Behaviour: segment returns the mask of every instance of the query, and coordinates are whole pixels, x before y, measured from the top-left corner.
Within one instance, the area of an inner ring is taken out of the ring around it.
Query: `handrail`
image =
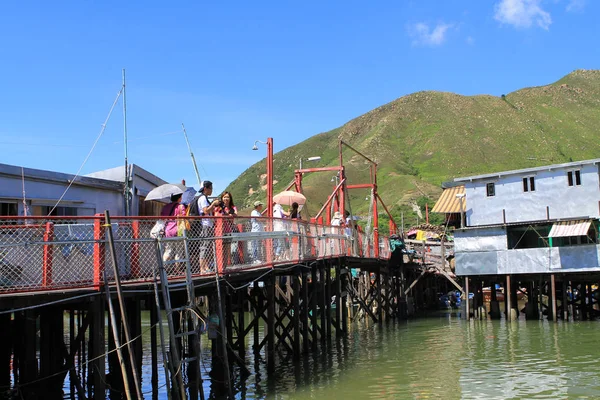
[[[132,217],[116,216],[112,220],[119,275],[123,284],[151,282],[156,261],[156,239],[151,236],[152,229],[160,219],[172,223],[188,221],[190,229],[185,237],[176,236],[164,239],[167,249],[163,257],[177,260],[182,256],[183,240],[188,241],[194,277],[214,276],[213,268],[217,267],[222,275],[248,270],[273,268],[278,266],[346,256],[375,258],[376,246],[373,237],[352,229],[303,221],[268,217]],[[69,217],[34,217],[28,216],[0,217],[0,294],[72,289],[101,290],[103,271],[107,271],[109,280],[113,279],[112,259],[108,256],[106,242],[102,229],[103,215]],[[380,259],[389,259],[389,245],[385,239],[379,242]],[[176,262],[168,272],[169,278],[182,279],[182,269]]]

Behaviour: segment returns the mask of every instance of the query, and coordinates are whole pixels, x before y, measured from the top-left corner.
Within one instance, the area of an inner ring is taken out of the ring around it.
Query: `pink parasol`
[[[273,201],[279,204],[291,206],[295,201],[299,205],[304,205],[306,201],[306,197],[300,193],[292,191],[283,191],[273,197]]]

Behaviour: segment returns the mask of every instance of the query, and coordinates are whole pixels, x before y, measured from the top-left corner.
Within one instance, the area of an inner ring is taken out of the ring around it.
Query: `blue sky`
[[[267,152],[250,150],[254,141],[273,137],[276,152],[318,133],[332,129],[372,109],[407,94],[423,90],[451,91],[466,95],[485,94],[500,95],[524,87],[552,83],[573,70],[600,68],[597,17],[600,13],[599,0],[520,0],[318,1],[203,2],[107,1],[99,2],[56,2],[38,1],[2,2],[0,6],[0,143],[2,163],[73,173],[77,172],[95,140],[120,87],[122,67],[126,69],[129,146],[129,159],[168,181],[196,181],[180,126],[184,122],[203,178],[214,181],[218,192]],[[83,170],[83,174],[123,164],[123,116],[120,102]]]

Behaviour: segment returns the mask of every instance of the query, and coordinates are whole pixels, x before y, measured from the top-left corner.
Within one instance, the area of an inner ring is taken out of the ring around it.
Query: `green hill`
[[[319,155],[323,158],[316,166],[336,165],[338,161],[338,142],[340,138],[378,163],[378,186],[380,195],[396,216],[404,213],[407,224],[414,223],[416,204],[423,206],[426,201],[431,207],[441,192],[440,184],[455,177],[594,158],[600,156],[600,70],[578,70],[547,86],[527,88],[498,97],[489,95],[463,96],[451,93],[431,91],[419,92],[402,97],[350,121],[341,127],[315,136],[275,154],[274,160],[275,180],[275,194],[291,182],[300,157]],[[264,179],[265,159],[241,174],[228,188],[240,204],[248,207],[255,199],[265,199]],[[309,215],[315,214],[333,189],[332,173],[308,174],[303,181],[304,190],[311,201],[307,206]],[[348,150],[344,150],[349,183],[368,183],[368,164]],[[351,193],[353,213],[361,215],[368,213],[367,191]]]

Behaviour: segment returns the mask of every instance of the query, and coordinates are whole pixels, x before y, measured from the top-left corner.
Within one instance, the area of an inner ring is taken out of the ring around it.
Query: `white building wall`
[[[66,193],[60,206],[69,207],[75,207],[82,210],[78,215],[91,215],[94,213],[99,213],[109,210],[112,215],[123,215],[123,200],[120,191],[92,187],[82,186],[74,184]],[[37,180],[30,180],[26,178],[25,183],[26,198],[31,206],[54,206],[56,202],[62,195],[68,184],[57,182]],[[22,197],[23,185],[22,180],[8,176],[0,176],[0,198],[18,200],[20,215],[22,212]]]
[[[454,233],[454,244],[455,252],[495,251],[507,249],[507,245],[506,230],[502,227],[491,227],[489,228],[485,228],[477,229],[477,235],[473,235],[474,230],[456,230]]]
[[[494,275],[573,272],[593,272],[600,271],[600,245],[594,244],[562,247],[517,249],[508,249],[506,237],[503,227],[493,228],[469,229],[455,232],[455,242],[456,274],[460,276],[479,275]]]
[[[577,168],[544,170],[529,174],[502,176],[498,178],[483,179],[465,183],[467,203],[466,221],[468,226],[499,224],[504,222],[503,213],[505,209],[506,223],[542,220],[547,218],[547,207],[550,219],[563,218],[574,218],[584,216],[599,217],[600,191],[598,164],[588,164]],[[581,186],[568,186],[567,171],[579,169],[581,173]],[[535,176],[536,191],[523,192],[522,178]],[[495,196],[487,197],[486,185],[489,181],[495,183]]]

